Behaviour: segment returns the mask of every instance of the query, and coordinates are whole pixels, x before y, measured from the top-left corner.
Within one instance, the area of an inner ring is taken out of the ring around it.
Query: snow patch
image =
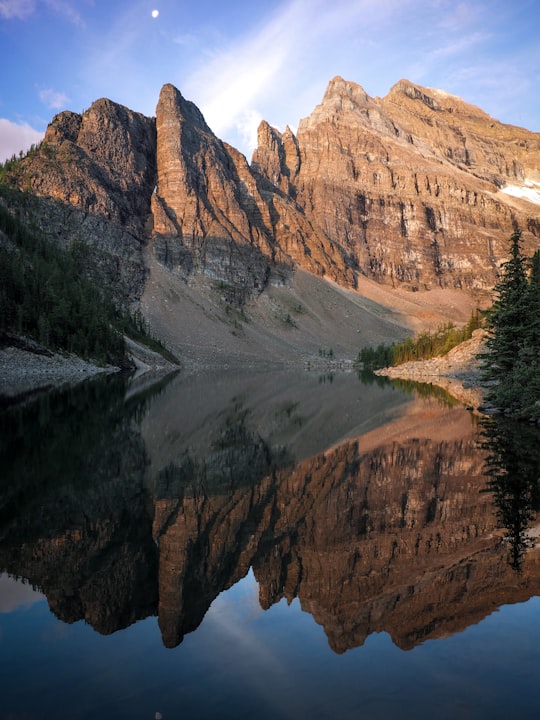
[[[501,189],[501,192],[516,198],[524,199],[532,203],[540,205],[540,183],[526,179],[523,185],[507,185]]]

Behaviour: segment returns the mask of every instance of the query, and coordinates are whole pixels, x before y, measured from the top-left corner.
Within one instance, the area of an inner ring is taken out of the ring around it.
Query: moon
[[[158,17],[159,15],[159,11],[157,9],[153,9],[151,14],[154,19]]]

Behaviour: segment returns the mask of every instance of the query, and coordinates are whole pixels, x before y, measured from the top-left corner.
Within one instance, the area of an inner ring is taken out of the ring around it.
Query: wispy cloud
[[[43,137],[43,133],[36,130],[26,123],[20,124],[15,123],[6,119],[0,118],[0,162],[3,162],[22,151],[24,152],[29,149],[31,145],[40,142]]]
[[[40,99],[49,109],[64,109],[69,101],[69,97],[65,93],[57,91],[51,88],[43,89],[39,92]]]
[[[348,0],[335,0],[331,4],[324,0],[293,0],[281,6],[276,14],[267,17],[265,23],[245,40],[217,51],[209,58],[188,78],[184,88],[189,97],[194,99],[201,108],[209,125],[218,135],[229,132],[234,128],[240,136],[254,139],[256,131],[254,125],[261,116],[260,106],[272,92],[277,100],[281,86],[302,83],[304,87],[311,81],[309,64],[327,60],[325,53],[326,40],[343,34],[348,37],[352,27],[361,22],[366,27],[379,21],[395,10],[395,4],[389,0],[363,0],[353,3]],[[413,0],[402,0],[400,11],[412,4]]]
[[[84,27],[85,24],[81,16],[73,6],[72,4],[63,0],[45,0],[46,5],[55,13],[78,27]]]
[[[35,0],[0,0],[0,17],[7,19],[16,19],[23,20],[29,17],[34,12],[36,4]]]
[[[301,3],[295,3],[290,10],[280,14],[248,40],[217,52],[205,62],[188,78],[185,88],[187,95],[196,97],[210,126],[218,135],[226,132],[240,123],[245,126],[245,119],[251,115],[253,119],[258,113],[256,105],[258,98],[283,70],[294,49],[294,38],[298,24],[297,7]]]
[[[448,7],[448,11],[444,12],[438,24],[442,28],[453,32],[462,31],[482,21],[482,17],[486,8],[483,3],[462,2],[455,4],[454,0],[446,1]]]
[[[443,43],[437,42],[435,47],[431,47],[429,42],[425,43],[421,58],[410,66],[409,73],[420,83],[424,77],[432,76],[438,65],[448,67],[448,63],[455,60],[460,67],[468,54],[472,53],[490,40],[491,36],[488,32],[480,31],[474,31],[468,34],[450,34]],[[455,65],[452,65],[452,73],[456,72]],[[438,35],[437,41],[441,40]]]
[[[455,38],[428,53],[426,62],[460,55],[486,42],[491,38],[490,34],[486,32],[477,31],[470,34]]]
[[[37,0],[0,0],[0,17],[10,20],[14,19],[25,20],[32,16],[37,7]],[[84,21],[73,5],[65,0],[43,0],[45,5],[56,14],[76,25],[82,27],[84,26]]]
[[[498,119],[504,116],[510,104],[515,107],[515,118],[514,123],[526,126],[531,123],[526,115],[527,106],[522,107],[523,114],[520,118],[519,98],[535,93],[535,89],[529,77],[523,74],[518,65],[517,67],[504,61],[496,62],[480,62],[465,66],[456,71],[454,75],[454,83],[470,88],[471,93],[476,97],[476,103],[486,111]]]

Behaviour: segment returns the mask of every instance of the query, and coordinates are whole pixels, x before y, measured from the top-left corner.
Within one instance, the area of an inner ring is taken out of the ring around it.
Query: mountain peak
[[[316,107],[309,117],[300,121],[299,130],[315,126],[321,123],[329,121],[333,122],[344,115],[352,113],[358,116],[365,114],[367,109],[376,107],[373,100],[359,84],[345,80],[340,76],[335,76],[329,83],[321,103]]]
[[[136,258],[123,275],[127,282],[133,266],[145,268],[141,250],[149,241],[157,262],[184,281],[193,282],[203,275],[218,287],[231,307],[253,297],[275,282],[281,284],[295,266],[353,288],[363,276],[383,284],[419,291],[436,287],[482,293],[491,288],[516,220],[521,224],[529,249],[537,249],[540,233],[535,188],[540,182],[540,134],[501,124],[454,95],[401,79],[384,98],[371,98],[360,85],[336,75],[328,84],[324,97],[309,117],[300,121],[296,134],[288,127],[281,131],[262,121],[258,133],[259,144],[250,167],[243,156],[212,134],[198,108],[170,83],[162,85],[155,118],[146,118],[104,98],[80,115],[66,111],[54,117],[43,146],[16,165],[10,182],[77,208],[84,220],[77,232],[87,233],[87,225],[95,223],[95,246],[99,248],[107,224],[108,244],[107,277],[115,277],[117,247]],[[135,297],[138,288],[125,293]],[[132,252],[133,237],[139,248]]]
[[[358,102],[368,102],[370,98],[361,85],[351,81],[348,81],[338,75],[331,79],[327,86],[327,88],[322,103],[329,101],[336,97],[344,98],[347,97]]]
[[[435,96],[437,93],[429,88],[425,88],[414,83],[406,79],[401,79],[391,88],[386,98],[389,99],[398,100],[404,96],[412,100],[419,100],[430,109],[435,111],[443,109]]]
[[[156,110],[156,116],[167,116],[171,118],[177,118],[182,117],[206,132],[212,133],[201,112],[195,104],[185,99],[179,90],[173,84],[167,83],[162,86]]]

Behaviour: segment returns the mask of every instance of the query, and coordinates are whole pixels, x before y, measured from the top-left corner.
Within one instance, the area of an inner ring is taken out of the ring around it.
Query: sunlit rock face
[[[155,176],[155,121],[109,100],[99,99],[81,115],[66,111],[56,116],[47,128],[44,141],[36,155],[27,158],[25,169],[32,189],[39,195],[52,197],[131,228],[135,232],[141,233],[140,222],[144,221]]]
[[[438,286],[480,290],[492,287],[515,222],[523,229],[530,247],[538,247],[540,209],[537,204],[522,199],[535,199],[534,189],[540,186],[540,134],[499,123],[476,107],[442,91],[424,88],[404,80],[396,84],[384,99],[369,97],[360,86],[337,77],[330,82],[322,102],[309,117],[300,122],[296,138],[262,127],[259,133],[259,146],[254,155],[254,167],[297,201],[311,221],[330,238],[338,242],[353,268],[385,284],[400,285],[415,290]],[[500,191],[510,186],[511,194]]]
[[[162,89],[157,108],[157,189],[152,198],[153,244],[157,258],[168,267],[186,278],[201,273],[228,286],[242,298],[259,294],[278,271],[286,274],[296,263],[319,275],[325,275],[354,284],[354,275],[347,270],[344,258],[329,239],[314,228],[300,210],[271,184],[260,181],[252,171],[243,155],[216,137],[207,126],[199,110],[191,103],[185,100],[176,88],[168,84]]]
[[[156,112],[158,146],[157,153],[157,189],[152,199],[154,226],[153,240],[157,257],[170,268],[187,276],[194,271],[200,271],[215,280],[229,283],[247,291],[264,287],[269,274],[274,242],[268,208],[261,198],[244,158],[231,148],[226,147],[210,130],[196,106],[185,100],[177,89],[166,84],[161,92]]]

